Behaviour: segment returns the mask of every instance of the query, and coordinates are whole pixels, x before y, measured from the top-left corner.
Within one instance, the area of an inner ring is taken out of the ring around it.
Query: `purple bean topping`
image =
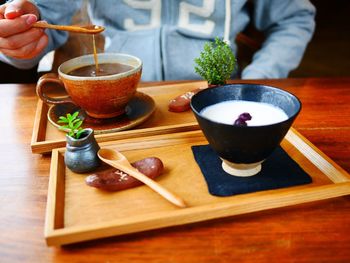
[[[252,117],[249,113],[245,112],[241,114],[240,114],[238,118],[235,120],[234,125],[237,126],[247,126],[246,120],[247,121],[252,119]]]
[[[245,121],[253,119],[252,118],[252,117],[249,113],[245,112],[241,114],[240,114],[238,118],[244,120]]]
[[[234,122],[235,127],[236,126],[247,126],[247,125],[246,121],[239,118]]]

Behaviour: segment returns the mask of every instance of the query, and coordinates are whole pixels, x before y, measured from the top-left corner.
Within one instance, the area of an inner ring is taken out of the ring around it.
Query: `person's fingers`
[[[1,52],[6,55],[10,57],[22,59],[30,59],[35,57],[40,54],[47,45],[48,43],[48,39],[47,35],[42,35],[36,42],[32,42],[20,48],[15,50],[7,49],[1,49]]]
[[[36,22],[40,14],[38,9],[35,4],[27,0],[15,0],[0,6],[0,52],[11,57],[25,59],[32,58],[40,54],[47,45],[48,41],[48,38],[43,29],[32,28],[32,24]]]
[[[38,41],[39,37],[40,39],[44,33],[43,29],[32,28],[20,34],[13,35],[5,38],[0,38],[0,50],[3,49],[11,49],[13,50],[18,49],[24,46],[29,44],[29,43]]]
[[[33,14],[39,17],[39,12],[37,8],[32,2],[24,0],[14,0],[14,1],[7,3],[4,12],[4,17],[8,19],[13,19],[18,17],[24,14]]]
[[[0,6],[0,18],[3,19],[4,17],[4,15],[7,4],[3,4],[1,5]]]
[[[40,54],[41,54],[44,49],[45,49],[48,44],[48,37],[45,33],[39,40],[37,43],[36,47],[35,48],[31,54],[28,54],[30,55],[26,58],[31,58],[35,57]]]
[[[24,11],[21,6],[21,5],[15,3],[17,2],[13,2],[9,4],[6,7],[4,14],[5,18],[9,19],[13,19],[20,16],[24,14]]]
[[[36,16],[31,14],[29,14],[13,19],[1,19],[0,22],[0,37],[6,37],[26,31],[26,30],[30,29],[32,24],[37,21],[37,17]]]

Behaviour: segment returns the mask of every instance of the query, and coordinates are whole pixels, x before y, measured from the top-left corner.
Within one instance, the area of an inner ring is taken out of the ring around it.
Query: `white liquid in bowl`
[[[266,103],[256,102],[237,100],[232,100],[230,101],[226,101],[214,104],[204,108],[200,113],[200,114],[206,118],[216,122],[233,125],[236,119],[243,113],[249,113],[252,117],[252,119],[247,121],[246,122],[248,126],[257,126],[268,125],[284,121],[288,119],[287,114],[281,109],[273,105]]]

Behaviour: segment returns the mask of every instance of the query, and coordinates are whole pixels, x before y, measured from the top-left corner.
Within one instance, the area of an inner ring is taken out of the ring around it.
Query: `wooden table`
[[[31,153],[30,144],[37,100],[34,84],[27,85],[4,84],[0,86],[0,146],[0,262],[147,262],[233,262],[238,261],[251,262],[350,262],[350,196],[289,207],[271,210],[204,222],[93,241],[56,248],[46,246],[43,234],[50,162],[50,155],[36,155]],[[297,130],[350,174],[350,78],[318,79],[310,79],[292,79],[253,81],[281,87],[297,95],[303,103],[302,111],[294,125]]]

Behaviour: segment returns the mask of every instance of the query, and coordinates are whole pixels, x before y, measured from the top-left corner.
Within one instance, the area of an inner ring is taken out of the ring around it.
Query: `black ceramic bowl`
[[[261,164],[274,150],[279,145],[291,126],[301,109],[301,103],[297,97],[292,94],[275,87],[256,84],[231,84],[204,89],[193,96],[191,100],[191,108],[206,138],[213,149],[223,161],[223,169],[230,174],[240,176],[248,176],[253,175],[259,172],[261,168]],[[221,102],[231,100],[239,100],[268,103],[280,108],[287,114],[288,119],[284,121],[268,125],[260,126],[238,126],[219,123],[202,116],[200,112],[206,107]]]

